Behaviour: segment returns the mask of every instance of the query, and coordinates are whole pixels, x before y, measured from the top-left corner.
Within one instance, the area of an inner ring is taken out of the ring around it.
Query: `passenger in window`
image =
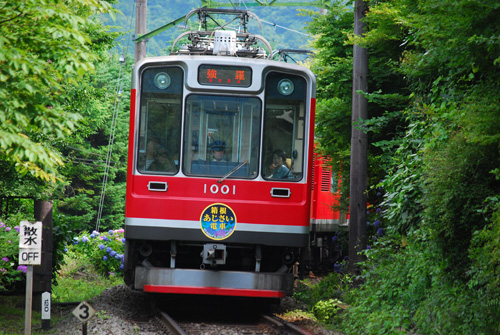
[[[276,179],[281,179],[293,177],[292,176],[291,172],[290,174],[290,169],[285,165],[287,160],[285,152],[282,150],[278,149],[273,152],[273,162],[271,166],[272,174],[271,178]]]
[[[224,141],[216,140],[210,144],[212,156],[213,156],[213,161],[221,162],[225,162],[225,151],[226,145]]]
[[[166,172],[173,172],[177,170],[175,165],[169,157],[169,154],[167,150],[158,145],[156,150],[155,153],[153,161],[150,165],[148,169],[149,170],[153,171]]]

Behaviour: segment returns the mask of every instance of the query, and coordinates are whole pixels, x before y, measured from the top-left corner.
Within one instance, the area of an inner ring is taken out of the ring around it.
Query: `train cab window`
[[[260,138],[261,110],[261,101],[256,98],[204,95],[192,94],[187,97],[186,104],[186,116],[184,133],[183,174],[202,176],[236,178],[254,178],[258,175]]]
[[[266,89],[264,122],[262,174],[265,179],[276,181],[297,181],[302,179],[304,162],[304,146],[305,120],[306,82],[304,78],[294,75],[272,72],[266,76]]]
[[[154,68],[144,70],[141,75],[140,116],[139,136],[138,141],[137,168],[141,173],[150,174],[176,174],[179,170],[182,101],[183,78],[183,71],[177,67],[168,67],[166,68]]]

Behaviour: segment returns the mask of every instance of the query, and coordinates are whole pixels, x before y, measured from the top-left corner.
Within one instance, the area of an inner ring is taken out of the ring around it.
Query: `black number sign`
[[[79,308],[81,312],[78,316],[80,319],[84,319],[84,320],[88,319],[90,315],[89,310],[89,306],[87,305],[80,305]]]
[[[87,322],[88,320],[94,316],[95,312],[95,311],[87,302],[83,301],[73,310],[73,314],[83,323]]]

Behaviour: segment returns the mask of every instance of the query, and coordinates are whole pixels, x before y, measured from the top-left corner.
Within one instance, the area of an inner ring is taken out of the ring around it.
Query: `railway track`
[[[262,314],[257,322],[226,322],[222,323],[218,321],[213,323],[207,322],[188,321],[178,322],[174,320],[171,316],[164,312],[159,312],[157,319],[159,325],[166,334],[173,335],[222,335],[226,334],[237,335],[258,335],[262,334],[269,335],[279,334],[284,335],[311,335],[309,333],[292,324],[273,316]]]

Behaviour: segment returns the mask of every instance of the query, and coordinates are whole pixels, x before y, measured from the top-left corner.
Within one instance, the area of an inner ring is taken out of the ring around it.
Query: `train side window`
[[[183,76],[183,70],[177,67],[152,68],[144,70],[141,75],[140,116],[137,169],[142,173],[153,174],[176,174],[179,170],[182,102]]]
[[[266,78],[266,89],[263,143],[263,151],[262,172],[264,179],[287,181],[298,181],[303,177],[304,156],[305,110],[306,89],[307,87],[305,79],[299,76],[274,72],[270,72]]]
[[[186,116],[184,134],[183,171],[185,175],[195,175],[221,178],[229,173],[229,178],[253,178],[257,177],[260,140],[261,108],[261,101],[256,98],[191,94],[186,98]]]

